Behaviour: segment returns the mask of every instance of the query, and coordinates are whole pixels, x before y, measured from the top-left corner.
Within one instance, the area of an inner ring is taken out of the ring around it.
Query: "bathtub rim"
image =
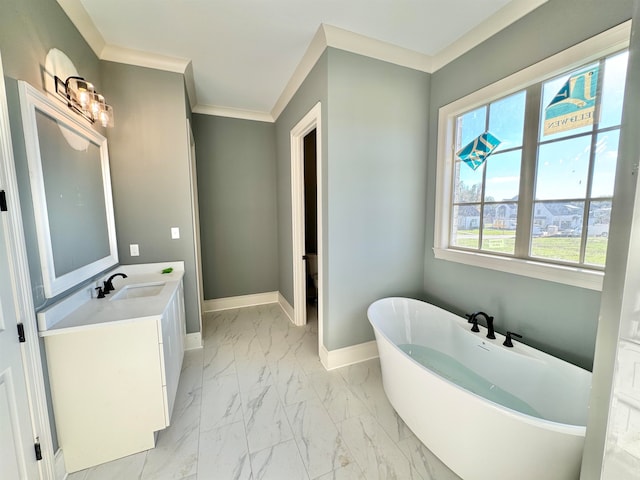
[[[372,307],[376,304],[384,301],[397,300],[407,301],[408,300],[432,306],[457,317],[464,321],[461,317],[438,306],[422,300],[408,297],[384,297],[373,302],[367,309],[367,317],[373,329],[376,336],[380,335],[384,340],[395,349],[395,351],[420,368],[451,386],[457,390],[470,395],[491,408],[512,417],[522,421],[533,426],[539,426],[552,431],[579,437],[585,437],[586,433],[586,426],[558,422],[530,415],[513,409],[488,399],[465,388],[429,369],[408,355],[379,328],[374,323],[370,315]],[[577,366],[529,346],[521,342],[518,342],[529,349],[535,350],[579,369],[586,371]],[[497,332],[496,332],[497,340],[506,338]]]

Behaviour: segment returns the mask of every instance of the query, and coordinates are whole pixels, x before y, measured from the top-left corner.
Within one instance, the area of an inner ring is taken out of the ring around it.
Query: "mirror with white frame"
[[[118,263],[118,259],[107,145],[106,138],[94,130],[86,120],[69,110],[65,104],[46,95],[24,82],[19,81],[19,92],[39,255],[45,298],[51,298],[85,281]]]

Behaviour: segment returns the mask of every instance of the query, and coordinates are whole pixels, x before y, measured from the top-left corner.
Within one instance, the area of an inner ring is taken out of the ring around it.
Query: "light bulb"
[[[108,116],[105,111],[101,111],[100,113],[99,111],[99,119],[103,127],[107,127],[108,123]]]
[[[87,110],[87,108],[90,102],[90,97],[89,93],[85,90],[80,90],[78,94],[78,100],[83,110]]]
[[[98,94],[94,94],[91,103],[91,110],[94,117],[97,117],[100,112],[104,109],[104,98],[102,95]]]
[[[69,83],[69,88],[74,92],[78,102],[82,108],[82,109],[86,111],[90,105],[94,91],[94,86],[89,82],[87,82],[82,79],[73,79],[73,82]]]
[[[113,127],[114,125],[113,110],[111,106],[103,104],[103,109],[98,113],[98,118],[100,122],[103,127]]]
[[[104,96],[95,91],[94,85],[80,77],[68,77],[64,83],[64,95],[68,101],[68,106],[87,119],[92,123],[98,121],[104,126],[113,126],[114,123],[112,107],[106,104]],[[56,83],[56,89],[58,89],[58,83]]]

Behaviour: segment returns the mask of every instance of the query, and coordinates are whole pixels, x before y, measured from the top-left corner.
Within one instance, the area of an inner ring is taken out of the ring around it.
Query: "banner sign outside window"
[[[544,136],[586,126],[593,125],[596,100],[599,67],[595,67],[571,76],[545,109],[544,124]]]
[[[485,132],[476,138],[463,148],[456,153],[457,156],[474,170],[476,170],[487,158],[501,142],[501,141],[489,132]]]

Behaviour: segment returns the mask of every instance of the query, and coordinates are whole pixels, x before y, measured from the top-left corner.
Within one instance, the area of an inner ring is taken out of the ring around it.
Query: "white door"
[[[34,437],[23,365],[22,351],[18,337],[15,303],[15,294],[13,290],[12,274],[8,260],[9,253],[6,238],[9,226],[8,212],[0,212],[0,479],[36,479],[40,476],[34,449]],[[4,179],[0,178],[0,191],[3,190]]]

